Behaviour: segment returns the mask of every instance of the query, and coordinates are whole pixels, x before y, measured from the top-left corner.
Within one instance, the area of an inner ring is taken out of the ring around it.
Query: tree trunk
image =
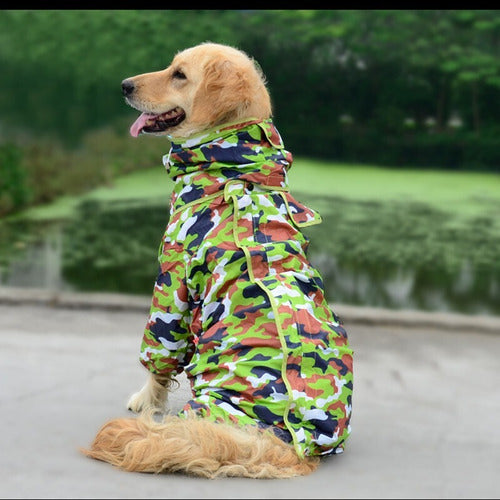
[[[472,101],[473,127],[475,132],[479,132],[480,126],[479,112],[478,99],[478,90],[477,81],[474,80],[472,83]]]
[[[439,132],[443,131],[445,127],[445,119],[446,97],[447,80],[444,75],[441,79],[439,90],[437,105],[436,114],[436,127]]]

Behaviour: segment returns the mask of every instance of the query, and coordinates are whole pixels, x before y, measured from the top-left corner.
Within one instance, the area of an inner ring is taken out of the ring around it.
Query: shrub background
[[[500,101],[500,17],[497,10],[2,10],[0,14],[0,58],[3,90],[0,94],[0,144],[14,138],[54,139],[71,149],[78,148],[89,131],[112,125],[125,138],[127,131],[122,118],[132,119],[137,115],[124,104],[120,89],[120,81],[128,76],[165,67],[178,50],[208,40],[236,45],[256,58],[267,76],[274,103],[275,119],[291,150],[302,155],[320,157],[337,161],[367,162],[386,165],[500,171],[499,123]]]

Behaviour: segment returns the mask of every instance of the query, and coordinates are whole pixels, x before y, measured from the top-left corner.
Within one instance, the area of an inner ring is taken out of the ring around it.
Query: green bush
[[[18,147],[12,144],[0,145],[0,215],[4,215],[20,208],[26,204],[29,198],[29,191],[26,180],[26,173],[23,169],[22,164],[22,152]]]
[[[27,206],[48,203],[61,196],[81,194],[99,186],[112,185],[114,177],[137,170],[160,166],[162,155],[168,152],[170,146],[167,140],[147,138],[132,139],[128,133],[129,119],[120,123],[88,132],[83,136],[81,145],[78,149],[71,148],[54,139],[25,138],[16,144],[0,145],[0,215],[11,214]]]
[[[496,134],[480,135],[473,132],[452,132],[432,133],[426,132],[392,135],[374,129],[338,128],[326,128],[322,130],[309,130],[307,135],[317,140],[304,140],[304,132],[296,130],[292,124],[290,131],[285,123],[280,129],[284,138],[286,147],[296,155],[323,158],[341,162],[376,164],[394,167],[436,168],[450,170],[474,170],[500,172],[500,142]]]

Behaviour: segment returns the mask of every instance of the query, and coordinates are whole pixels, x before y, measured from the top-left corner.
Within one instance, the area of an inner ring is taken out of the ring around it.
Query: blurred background
[[[320,211],[325,223],[306,231],[311,240],[309,256],[322,273],[330,302],[386,307],[500,315],[500,10],[4,10],[0,12],[0,285],[150,295],[157,270],[156,251],[168,218],[168,201],[171,185],[160,160],[170,147],[166,139],[142,136],[133,140],[127,130],[138,114],[124,103],[119,82],[128,76],[165,68],[178,50],[206,41],[231,44],[253,56],[264,70],[273,102],[274,120],[295,160],[289,177],[295,197]]]

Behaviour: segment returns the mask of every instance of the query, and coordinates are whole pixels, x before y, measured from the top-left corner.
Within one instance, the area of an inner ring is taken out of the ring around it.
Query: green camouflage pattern
[[[243,425],[249,424],[271,429],[282,439],[293,444],[299,456],[341,453],[350,431],[353,354],[341,322],[328,306],[321,277],[306,256],[308,241],[300,228],[321,222],[319,214],[295,200],[288,191],[287,173],[293,161],[272,121],[249,120],[215,129],[193,138],[174,142],[163,162],[174,182],[169,219],[159,250],[160,271],[155,284],[150,314],[142,342],[140,360],[153,373],[164,374],[186,372],[192,386],[192,399],[186,403],[181,415],[193,410],[205,418]]]

